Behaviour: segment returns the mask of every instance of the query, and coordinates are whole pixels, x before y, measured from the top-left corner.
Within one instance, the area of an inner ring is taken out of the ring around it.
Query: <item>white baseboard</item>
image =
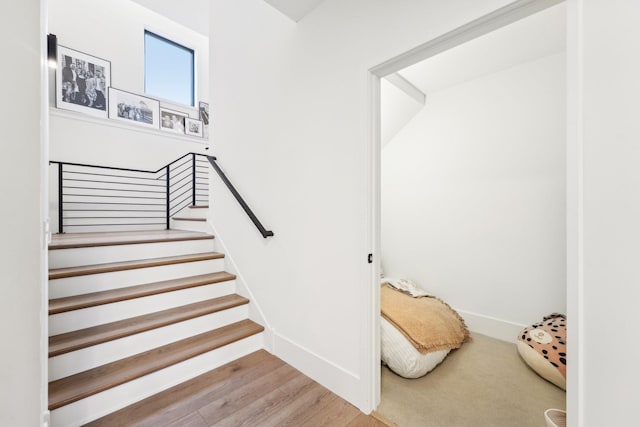
[[[272,346],[273,341],[272,334],[272,329],[265,316],[257,300],[254,296],[248,284],[234,260],[233,256],[224,242],[223,238],[213,224],[211,220],[208,219],[206,232],[215,236],[215,245],[218,252],[225,254],[224,263],[225,261],[225,271],[230,273],[236,275],[235,285],[237,294],[250,300],[249,307],[249,319],[263,326],[265,329],[263,333],[265,337],[265,350],[269,352],[273,353]]]
[[[362,382],[359,376],[340,367],[300,345],[279,334],[273,329],[272,343],[273,349],[273,354],[280,358],[309,377],[313,379],[345,400],[353,404],[361,410],[366,406],[363,400],[362,386]]]
[[[210,219],[207,224],[211,233],[215,236],[215,243],[217,251],[225,254],[225,271],[236,275],[236,293],[249,299],[249,318],[257,323],[263,325],[265,329],[263,333],[265,350],[275,355],[342,398],[353,404],[367,414],[367,404],[364,398],[365,394],[362,390],[363,384],[359,376],[340,367],[300,345],[277,333],[270,325],[246,281],[239,270],[228,247],[224,244],[224,239],[214,226]]]
[[[470,331],[508,342],[515,343],[520,332],[526,325],[521,324],[480,314],[457,309],[456,310],[464,319]]]

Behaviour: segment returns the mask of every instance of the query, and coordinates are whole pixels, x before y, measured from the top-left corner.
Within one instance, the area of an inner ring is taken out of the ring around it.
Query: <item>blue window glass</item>
[[[181,104],[194,106],[195,102],[194,87],[194,51],[165,38],[145,30],[145,94],[157,97]]]

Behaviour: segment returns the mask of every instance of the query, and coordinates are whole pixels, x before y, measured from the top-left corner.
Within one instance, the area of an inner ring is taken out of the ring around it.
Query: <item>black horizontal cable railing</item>
[[[104,231],[119,227],[156,228],[170,228],[170,219],[188,206],[206,206],[209,202],[209,164],[211,165],[264,238],[275,235],[272,231],[265,228],[219,166],[215,157],[194,153],[187,154],[156,170],[148,170],[103,166],[68,162],[50,161],[51,165],[57,165],[58,185],[58,232],[63,233],[68,229],[75,231],[95,231],[96,226]]]
[[[216,157],[210,156],[206,156],[209,162],[224,183],[233,195],[264,238],[270,237],[274,235],[273,231],[266,229],[259,220],[235,188],[216,162]]]
[[[191,205],[197,206],[208,205],[208,161],[205,155],[194,153],[189,153],[156,170],[147,170],[102,166],[68,162],[51,161],[50,164],[57,166],[58,182],[58,232],[62,233],[66,230],[83,231],[98,228],[108,230],[120,227],[136,227],[140,229],[161,228],[170,229],[170,218],[183,209]]]

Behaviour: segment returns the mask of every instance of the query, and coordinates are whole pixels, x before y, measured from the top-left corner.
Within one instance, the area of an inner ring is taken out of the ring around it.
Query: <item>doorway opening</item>
[[[372,69],[372,161],[374,174],[373,245],[379,269],[371,280],[378,284],[383,269],[385,277],[412,279],[417,285],[451,305],[464,319],[474,339],[452,353],[430,373],[418,380],[403,379],[387,368],[374,374],[375,390],[383,390],[379,413],[402,425],[411,425],[411,420],[431,420],[438,425],[454,422],[443,413],[452,414],[460,425],[469,414],[477,421],[482,407],[490,425],[528,425],[490,417],[505,414],[487,395],[473,395],[476,386],[500,388],[503,405],[539,390],[538,404],[519,407],[513,413],[532,410],[533,425],[539,425],[545,408],[566,407],[565,392],[536,375],[519,356],[515,345],[521,330],[554,312],[567,313],[566,148],[566,18],[564,2],[547,2],[517,2],[443,36]],[[380,354],[379,290],[374,294],[374,358]],[[422,415],[397,402],[413,400],[423,411]],[[426,390],[424,397],[432,407],[408,398]],[[394,409],[414,418],[394,419]],[[502,385],[496,383],[496,372],[504,372]],[[397,396],[396,401],[386,399],[387,394]],[[432,409],[443,408],[440,416]],[[372,401],[380,402],[380,393]],[[467,382],[475,377],[476,385]],[[451,400],[448,408],[442,401]]]

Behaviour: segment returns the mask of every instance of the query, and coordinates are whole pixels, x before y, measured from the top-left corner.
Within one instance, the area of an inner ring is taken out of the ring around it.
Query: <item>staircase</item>
[[[205,233],[207,208],[193,207],[173,218],[173,226],[189,230],[63,234],[55,236],[49,248],[49,405],[52,427],[82,425],[263,348],[263,327],[249,319],[249,300],[236,294],[235,275],[225,272],[224,254],[214,252],[214,237]]]
[[[173,217],[171,219],[172,228],[195,231],[205,232],[207,231],[206,216],[202,216],[206,214],[207,206],[191,206],[190,209],[183,210]]]

